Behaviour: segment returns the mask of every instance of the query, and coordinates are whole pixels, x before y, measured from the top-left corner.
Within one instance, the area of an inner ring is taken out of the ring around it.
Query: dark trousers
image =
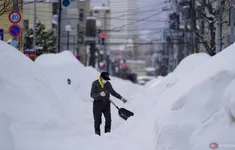
[[[111,128],[111,114],[110,103],[107,99],[107,101],[94,101],[93,104],[93,109],[94,123],[94,127],[96,132],[100,133],[100,126],[102,122],[102,114],[104,115],[105,119],[105,132],[110,132]]]

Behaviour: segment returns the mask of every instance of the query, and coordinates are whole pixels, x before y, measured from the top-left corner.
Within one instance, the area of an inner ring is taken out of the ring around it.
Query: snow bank
[[[63,52],[59,54],[49,54],[41,56],[34,62],[11,46],[4,42],[0,41],[0,47],[1,51],[0,56],[0,70],[0,88],[1,92],[0,97],[0,114],[4,114],[9,119],[0,118],[0,129],[1,133],[0,140],[0,149],[9,150],[50,150],[54,149],[58,150],[77,149],[86,149],[90,146],[85,144],[90,138],[95,142],[93,138],[94,133],[93,128],[92,101],[90,94],[91,83],[98,78],[99,73],[92,68],[83,66],[70,52]],[[124,85],[114,85],[115,89],[124,96],[130,99],[130,104],[133,97],[130,92],[128,94],[128,88],[134,90],[137,94],[141,87],[119,79],[113,78],[111,82]],[[114,127],[118,128],[123,122],[118,115],[116,109],[112,109],[116,121],[113,121]],[[67,84],[67,79],[71,79],[71,84]],[[121,105],[121,101],[114,100]]]
[[[210,149],[209,145],[213,142],[217,142],[219,144],[234,144],[235,133],[234,118],[233,111],[234,113],[234,104],[233,95],[231,91],[235,87],[233,82],[235,73],[234,59],[235,53],[233,49],[234,44],[222,52],[215,56],[210,58],[206,54],[201,54],[190,56],[184,60],[182,62],[173,73],[166,77],[154,88],[155,98],[153,103],[155,105],[151,112],[152,114],[156,114],[155,139],[155,148],[159,150],[167,149],[178,150],[186,150],[190,149],[194,150],[199,149]]]
[[[4,42],[0,41],[0,46],[1,50],[0,57],[1,62],[0,65],[0,88],[1,92],[0,97],[0,114],[5,114],[11,121],[11,132],[15,140],[15,144],[17,149],[21,150],[21,148],[25,150],[30,149],[36,149],[33,147],[38,145],[31,141],[40,136],[36,132],[42,131],[40,132],[46,137],[48,133],[47,130],[61,129],[68,128],[69,124],[68,120],[64,117],[57,104],[57,96],[52,90],[47,78],[43,73],[30,59],[20,52],[8,44]],[[42,141],[36,141],[40,143]]]
[[[59,115],[55,104],[57,97],[52,91],[49,84],[47,79],[42,73],[34,64],[31,60],[11,46],[4,42],[0,41],[1,52],[0,57],[1,62],[0,65],[1,72],[0,73],[0,81],[1,85],[0,88],[1,92],[0,97],[0,113],[5,113],[12,119],[20,121],[27,121],[33,122],[44,123],[48,120],[53,119]],[[17,105],[17,111],[16,107]]]
[[[191,55],[183,60],[174,72],[165,77],[160,77],[150,82],[143,87],[113,77],[111,79],[114,89],[129,100],[127,104],[123,104],[118,100],[112,97],[117,104],[134,112],[135,116],[126,121],[122,120],[118,115],[116,108],[112,107],[112,117],[113,119],[112,134],[102,134],[102,137],[95,137],[93,127],[92,100],[89,94],[92,82],[98,78],[99,74],[96,70],[90,67],[84,67],[71,53],[67,51],[57,54],[50,54],[42,55],[33,62],[20,52],[4,42],[0,41],[0,46],[1,50],[0,57],[0,88],[1,92],[0,97],[0,115],[0,149],[19,150],[75,150],[79,149],[86,150],[96,150],[98,149],[107,150],[111,147],[115,150],[127,150],[131,149],[138,150],[164,150],[168,149],[175,150],[196,150],[201,149],[205,150],[210,149],[209,145],[213,142],[220,144],[234,144],[235,134],[235,97],[234,93],[235,83],[235,53],[233,45],[214,57],[210,57],[205,54],[197,54]],[[225,145],[220,145],[222,150],[225,149]],[[66,81],[71,78],[71,85]]]
[[[199,54],[194,54],[190,55],[181,61],[177,67],[174,71],[174,74],[181,75],[187,75],[187,73],[188,73],[199,67],[203,66],[209,59],[210,58],[212,57],[205,53],[197,53]]]
[[[73,54],[69,51],[64,51],[58,54],[50,54],[42,55],[38,57],[37,56],[36,62],[41,65],[51,66],[64,65],[68,64],[77,63],[78,66],[79,64],[76,62],[78,61]],[[80,68],[82,66],[80,63]]]
[[[58,96],[57,103],[64,116],[69,119],[71,124],[70,128],[71,132],[77,135],[74,140],[69,140],[70,146],[59,147],[62,149],[74,149],[73,145],[77,148],[81,148],[84,150],[89,150],[96,149],[98,145],[105,145],[106,141],[102,141],[98,142],[96,138],[93,137],[94,133],[92,108],[93,106],[92,104],[93,100],[90,96],[90,91],[92,82],[98,78],[100,74],[98,71],[91,67],[85,67],[73,56],[66,59],[74,59],[72,60],[61,63],[62,64],[56,63],[53,65],[52,63],[46,64],[46,62],[51,60],[56,61],[54,62],[60,62],[60,58],[66,58],[70,52],[61,53],[52,55],[45,54],[40,56],[35,62],[43,71],[49,80],[48,81],[51,86],[53,91]],[[123,80],[115,77],[111,77],[111,82],[115,90],[123,96],[128,99],[128,104],[124,105],[130,109],[132,109],[131,104],[135,102],[133,101],[139,94],[143,87],[134,84],[128,81]],[[118,130],[123,125],[124,121],[118,116],[117,109],[112,106],[113,129]],[[122,102],[113,97],[112,98],[120,107],[124,106]],[[67,84],[67,79],[72,80],[71,84]],[[90,141],[94,143],[94,146],[89,146]],[[102,126],[101,128],[102,132],[103,130]],[[78,144],[77,141],[81,141]]]
[[[1,132],[0,137],[0,149],[3,150],[13,150],[15,149],[14,140],[13,136],[10,129],[10,121],[8,116],[4,114],[3,113],[0,117],[0,134]]]
[[[71,52],[67,51],[57,54],[45,54],[38,57],[35,61],[35,63],[42,67],[43,71],[44,69],[46,73],[50,79],[52,81],[49,81],[53,87],[54,90],[58,95],[62,90],[64,94],[65,93],[64,97],[68,97],[67,92],[63,91],[65,86],[66,87],[70,87],[74,89],[76,94],[80,93],[79,98],[80,100],[84,101],[88,101],[92,100],[90,97],[90,90],[92,82],[98,78],[100,74],[97,70],[91,67],[86,67],[82,64],[75,58]],[[111,77],[111,82],[113,86],[120,94],[124,96],[126,95],[128,99],[133,99],[132,95],[134,94],[129,92],[135,88],[140,89],[141,87],[130,82],[115,77]],[[66,85],[67,83],[67,79],[71,79],[72,82],[70,86]],[[58,97],[63,98],[61,95]],[[53,63],[50,62],[53,60]],[[60,61],[63,60],[62,62]],[[48,66],[47,64],[48,61]],[[56,73],[56,78],[55,76]]]

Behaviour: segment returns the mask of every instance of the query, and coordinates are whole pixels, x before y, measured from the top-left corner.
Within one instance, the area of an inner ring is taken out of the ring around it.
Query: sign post
[[[22,33],[21,28],[17,23],[19,23],[21,21],[22,17],[20,13],[17,11],[19,11],[18,8],[18,4],[16,0],[14,0],[13,3],[14,7],[14,11],[10,12],[8,16],[9,21],[14,25],[11,25],[8,30],[10,35],[13,37],[10,43],[10,45],[11,45],[17,49],[19,49],[19,39],[16,37],[19,37],[21,34]]]

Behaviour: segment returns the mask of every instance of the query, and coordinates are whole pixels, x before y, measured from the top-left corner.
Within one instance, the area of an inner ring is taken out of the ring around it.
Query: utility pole
[[[198,51],[196,40],[196,33],[195,35],[196,29],[196,13],[195,4],[195,0],[190,0],[190,8],[191,14],[190,12],[191,16],[191,30],[192,46],[192,53],[197,53]]]
[[[221,18],[222,20],[221,13],[222,15],[221,10],[221,0],[216,0],[216,37],[215,41],[216,45],[216,53],[219,53],[221,50]]]
[[[77,31],[77,36],[78,34],[77,39],[77,55],[81,54],[80,53],[80,45],[82,41],[82,38],[80,32],[80,23],[78,18]]]
[[[234,43],[234,14],[235,10],[234,12],[234,7],[231,3],[232,6],[230,6],[230,44],[229,42],[230,45]]]
[[[173,56],[175,57],[174,64],[174,69],[176,68],[179,63],[179,59],[178,59],[181,54],[180,47],[181,47],[180,40],[182,37],[177,36],[175,40],[176,46],[176,50],[173,51]],[[175,3],[176,3],[176,7],[177,17],[176,21],[177,25],[176,27],[178,32],[182,32],[180,29],[180,8],[178,0],[176,0]]]
[[[109,61],[107,55],[107,45],[108,44],[104,43],[104,58],[106,66],[106,71],[109,72],[109,63],[108,65]],[[106,36],[107,34],[107,13],[105,9],[104,14],[104,32]]]
[[[187,41],[188,43],[187,36],[187,24],[185,19],[184,32],[184,57],[187,57],[188,56],[188,52]]]
[[[57,30],[57,53],[60,53],[60,44],[61,42],[60,43],[61,33],[61,17],[62,9],[61,2],[63,1],[59,0],[58,1],[58,15]]]
[[[33,48],[36,53],[36,15],[37,17],[36,12],[36,0],[34,0],[34,20],[33,29],[34,27],[33,34]]]
[[[168,36],[167,38],[167,42],[166,45],[167,43],[166,47],[167,45],[166,49],[167,48],[165,57],[166,59],[165,63],[164,66],[165,64],[165,69],[164,76],[168,74],[169,72],[170,74],[171,64],[171,58],[170,53],[171,43],[171,39],[172,41],[171,37]]]

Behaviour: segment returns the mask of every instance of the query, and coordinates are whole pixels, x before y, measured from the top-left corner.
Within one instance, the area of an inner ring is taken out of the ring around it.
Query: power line
[[[143,6],[138,8],[134,8],[133,10],[137,10],[149,7],[154,7],[152,6],[158,5],[160,5],[166,2],[159,2],[157,3],[152,3],[148,5]],[[124,13],[129,11],[123,11],[121,12],[112,12],[113,14],[120,13]],[[154,4],[155,4],[156,5],[154,5]]]
[[[142,21],[146,20],[150,18],[158,15],[162,13],[163,12],[165,11],[161,11],[159,12],[154,14],[142,19],[140,19],[134,22],[129,23],[125,25],[123,25],[120,27],[116,27],[111,30],[114,30],[118,28],[120,28],[120,29],[126,26],[128,26]]]
[[[138,12],[138,14],[142,14],[146,13],[155,12],[162,9],[163,8],[165,7],[158,8],[160,7],[156,7],[159,9],[153,8],[155,9],[151,9],[143,12]],[[136,15],[135,13],[133,14],[125,14],[118,16],[114,17],[117,18],[123,17],[127,16]],[[112,13],[111,14],[112,16]]]

